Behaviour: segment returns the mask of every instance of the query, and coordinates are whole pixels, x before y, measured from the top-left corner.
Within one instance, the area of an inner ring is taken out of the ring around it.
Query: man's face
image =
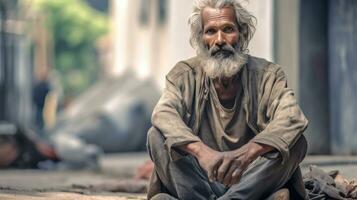
[[[199,45],[198,54],[202,57],[203,63],[203,68],[209,78],[226,77],[231,77],[241,70],[247,60],[247,58],[245,54],[241,52],[238,46],[239,35],[238,26],[236,22],[235,12],[232,6],[218,9],[207,7],[202,10],[203,38],[202,45]]]
[[[234,10],[232,7],[227,7],[219,9],[207,7],[202,10],[203,30],[203,41],[205,45],[209,51],[210,55],[216,58],[226,58],[234,55],[238,44],[239,33]]]

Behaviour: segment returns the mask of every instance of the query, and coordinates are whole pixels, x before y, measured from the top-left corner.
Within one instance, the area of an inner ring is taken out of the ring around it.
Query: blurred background
[[[9,157],[7,162],[4,158],[0,166],[55,168],[97,168],[97,158],[104,153],[145,151],[146,132],[150,126],[150,116],[164,86],[165,74],[179,61],[196,55],[189,43],[189,30],[187,20],[192,8],[193,0],[0,0],[0,154]],[[258,18],[257,30],[250,44],[250,54],[268,59],[281,65],[287,74],[289,86],[294,89],[300,105],[311,123],[305,133],[309,140],[309,154],[340,155],[352,155],[357,153],[357,91],[357,0],[255,0],[245,1],[241,3]],[[38,162],[49,159],[56,162]],[[61,159],[61,166],[57,163]]]

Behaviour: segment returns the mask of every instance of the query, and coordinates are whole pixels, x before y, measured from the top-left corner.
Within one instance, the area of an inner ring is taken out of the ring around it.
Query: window
[[[149,21],[150,7],[150,2],[152,1],[146,0],[141,0],[140,4],[139,19],[141,25],[147,25]]]
[[[166,22],[167,16],[167,0],[158,0],[158,21],[160,25],[164,24]]]

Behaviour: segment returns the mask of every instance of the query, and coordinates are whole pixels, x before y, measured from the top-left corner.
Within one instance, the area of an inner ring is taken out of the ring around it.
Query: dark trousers
[[[239,183],[234,185],[229,188],[220,183],[209,181],[206,174],[193,156],[189,155],[183,157],[176,161],[172,161],[165,146],[165,139],[158,129],[154,128],[149,129],[148,138],[148,148],[150,156],[155,165],[155,170],[150,185],[149,192],[149,198],[153,194],[151,190],[159,190],[154,193],[162,192],[167,193],[179,199],[188,200],[190,199],[195,200],[219,199],[220,200],[237,199],[246,200],[263,199],[279,189],[290,185],[290,191],[293,190],[294,199],[302,199],[306,198],[306,194],[302,180],[299,164],[305,156],[307,147],[306,139],[302,136],[291,149],[289,159],[282,165],[278,152],[273,152],[265,156],[257,158],[248,168],[244,173]]]

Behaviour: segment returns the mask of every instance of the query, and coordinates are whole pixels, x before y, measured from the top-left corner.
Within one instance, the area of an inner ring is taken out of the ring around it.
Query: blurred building
[[[314,1],[304,0],[299,0],[295,6],[291,6],[291,1],[277,1],[276,7],[277,9],[276,26],[283,26],[282,30],[278,31],[275,40],[277,52],[281,52],[282,57],[289,58],[290,49],[283,47],[280,38],[290,38],[284,31],[291,34],[285,26],[289,23],[290,10],[295,9],[297,14],[296,23],[298,28],[291,33],[296,39],[296,50],[295,73],[292,73],[292,80],[296,82],[296,89],[300,103],[310,122],[309,126],[306,132],[310,145],[309,149],[310,153],[357,154],[357,141],[355,138],[357,127],[357,118],[355,114],[357,110],[357,69],[355,66],[356,61],[357,39],[357,1],[351,0],[318,0]],[[285,65],[284,61],[279,58],[279,53],[276,53],[277,62]],[[288,64],[287,72],[292,70]]]
[[[309,127],[306,132],[310,144],[309,153],[338,154],[357,154],[357,141],[354,137],[357,127],[357,67],[355,67],[357,47],[357,0],[264,0],[240,0],[258,19],[257,31],[250,45],[250,54],[274,61],[281,65],[287,74],[289,86],[294,90],[301,106],[310,121]],[[196,52],[189,46],[189,30],[187,19],[191,12],[193,0],[113,0],[109,1],[87,0],[92,6],[104,12],[111,12],[113,33],[101,41],[103,62],[108,66],[107,73],[120,75],[130,71],[142,78],[153,78],[159,87],[164,87],[164,76],[178,61],[194,56]],[[32,97],[32,88],[35,79],[41,79],[51,65],[51,45],[48,39],[49,35],[42,27],[41,17],[29,13],[31,20],[23,16],[30,10],[19,0],[0,0],[0,121],[30,126],[33,114]],[[36,34],[32,34],[27,25],[36,29]]]
[[[114,73],[121,73],[129,68],[134,70],[139,76],[144,77],[153,76],[157,82],[159,86],[163,87],[165,74],[179,61],[196,55],[189,43],[189,37],[188,16],[190,15],[193,5],[193,0],[125,0],[117,1],[113,0],[112,4],[113,28],[115,37],[114,48]],[[257,16],[259,25],[257,29],[256,35],[251,44],[251,53],[272,60],[273,41],[272,0],[266,1],[254,1],[246,6]]]
[[[278,63],[283,67],[287,75],[290,87],[294,89],[301,105],[310,122],[309,128],[306,132],[310,144],[309,153],[357,154],[357,141],[353,136],[357,129],[357,94],[357,68],[353,66],[356,61],[357,36],[357,0],[318,0],[314,1],[304,0],[269,0],[265,1],[255,0],[249,1],[241,1],[258,19],[257,31],[250,45],[250,53]],[[111,0],[111,6],[113,19],[114,51],[113,73],[120,74],[129,69],[133,69],[140,77],[154,77],[158,85],[163,87],[165,74],[179,61],[195,55],[194,51],[189,45],[189,28],[187,24],[187,20],[192,8],[192,0]]]
[[[22,127],[30,127],[40,132],[44,125],[43,116],[45,99],[50,89],[44,83],[48,83],[51,63],[52,51],[51,37],[44,25],[44,17],[33,11],[29,5],[29,1],[21,0],[0,0],[0,7],[1,20],[0,31],[0,121]]]
[[[25,31],[25,21],[18,16],[21,9],[17,0],[1,0],[0,3],[0,121],[5,124],[9,123],[18,125],[27,126],[31,123],[31,117],[32,113],[31,109],[32,97],[32,64],[31,66],[32,61],[29,49],[30,43],[30,39]]]

